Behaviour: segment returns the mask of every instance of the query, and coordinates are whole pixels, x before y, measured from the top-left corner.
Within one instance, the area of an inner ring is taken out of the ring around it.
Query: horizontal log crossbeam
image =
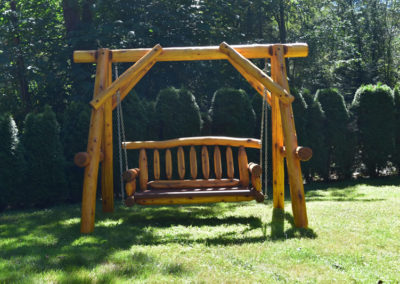
[[[163,51],[157,59],[157,61],[186,61],[209,60],[217,60],[228,59],[228,56],[220,51],[218,46],[204,46],[202,47],[177,47],[163,48]],[[268,58],[272,57],[272,50],[273,44],[257,44],[253,45],[232,45],[233,48],[245,57],[251,59],[264,58]],[[111,54],[111,60],[113,63],[124,62],[136,62],[152,49],[147,48],[140,49],[120,49],[110,50]],[[284,44],[285,54],[283,55],[287,58],[298,57],[306,57],[308,54],[308,46],[304,43],[297,43],[293,44]],[[95,63],[97,56],[97,50],[80,50],[74,51],[73,58],[75,63]]]

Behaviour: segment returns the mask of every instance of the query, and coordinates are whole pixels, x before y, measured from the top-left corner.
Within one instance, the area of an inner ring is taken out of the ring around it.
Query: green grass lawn
[[[58,207],[48,210],[5,213],[0,215],[0,282],[61,282],[115,283],[136,281],[157,283],[172,282],[218,283],[279,282],[360,282],[375,283],[379,281],[399,283],[400,277],[400,180],[392,178],[365,183],[350,183],[314,184],[307,187],[307,205],[310,228],[306,230],[298,230],[293,227],[290,202],[286,201],[286,212],[273,211],[271,199],[264,204],[252,202],[208,205],[204,206],[146,207],[135,206],[129,209],[118,205],[114,214],[102,213],[98,203],[95,232],[88,236],[80,235],[80,209],[79,205]]]

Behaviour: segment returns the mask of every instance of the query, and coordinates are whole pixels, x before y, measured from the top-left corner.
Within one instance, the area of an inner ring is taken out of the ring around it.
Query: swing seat
[[[254,163],[248,163],[247,159],[246,148],[260,149],[260,140],[256,139],[207,136],[208,137],[194,137],[160,141],[128,142],[123,143],[123,148],[140,150],[139,159],[139,168],[131,169],[124,173],[125,189],[127,196],[125,203],[128,207],[135,204],[148,205],[193,204],[223,202],[234,202],[255,200],[259,202],[264,202],[264,196],[261,190],[261,167]],[[210,164],[209,149],[213,151],[213,172],[211,177],[210,170]],[[197,169],[200,164],[203,178],[197,179]],[[221,152],[225,152],[226,162],[222,163]],[[151,159],[147,159],[147,152],[154,151]],[[152,169],[153,180],[149,180],[149,169]],[[189,156],[189,161],[185,161],[185,151]],[[237,164],[233,158],[233,153],[237,154]],[[237,167],[237,174],[239,178],[235,178],[235,163]],[[172,152],[176,153],[176,160],[172,159]],[[222,172],[226,173],[227,178],[222,178]],[[198,164],[197,160],[199,153],[201,157]],[[186,163],[190,169],[186,172]],[[161,164],[160,151],[163,159]],[[139,184],[139,188],[136,192],[137,184]],[[176,169],[175,173],[172,164]]]

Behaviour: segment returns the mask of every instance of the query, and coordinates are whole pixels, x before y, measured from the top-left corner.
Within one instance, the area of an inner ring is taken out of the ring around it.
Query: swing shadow
[[[76,206],[70,206],[34,212],[22,218],[20,214],[0,215],[0,220],[3,224],[3,229],[0,233],[0,238],[9,240],[7,244],[0,252],[0,258],[8,261],[4,269],[11,271],[7,277],[0,278],[9,282],[19,282],[22,276],[14,268],[17,262],[27,266],[34,271],[62,270],[69,279],[73,279],[73,273],[81,268],[92,269],[98,265],[103,264],[116,252],[123,251],[129,254],[130,249],[134,246],[142,247],[173,244],[188,246],[199,244],[207,246],[225,246],[256,243],[260,245],[278,240],[284,240],[292,238],[315,238],[316,234],[310,229],[296,229],[291,215],[282,211],[273,210],[272,222],[267,223],[257,216],[223,216],[239,206],[247,206],[239,204],[221,206],[217,204],[213,205],[192,206],[144,207],[127,208],[117,205],[114,214],[102,213],[100,209],[96,214],[96,225],[94,233],[89,235],[83,235],[79,233],[80,222],[79,218],[80,208]],[[152,256],[144,252],[136,252],[129,256],[130,262],[138,267],[152,261]],[[263,210],[269,210],[269,204],[265,203]],[[291,226],[285,230],[286,220]],[[133,275],[140,272],[135,271],[128,272]]]

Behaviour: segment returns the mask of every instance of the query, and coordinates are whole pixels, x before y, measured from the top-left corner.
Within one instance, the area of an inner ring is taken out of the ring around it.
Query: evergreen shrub
[[[215,92],[212,100],[211,107],[209,111],[212,123],[212,135],[220,135],[236,137],[251,137],[254,135],[255,123],[255,114],[247,94],[242,90],[227,88],[221,88]]]
[[[196,136],[200,135],[201,127],[201,117],[199,108],[195,100],[195,97],[187,89],[178,89],[170,87],[160,91],[157,98],[155,107],[156,115],[158,119],[158,127],[159,139],[163,140],[181,137]]]
[[[394,89],[393,91],[394,95],[395,117],[395,129],[394,127],[395,135],[395,149],[393,157],[393,161],[397,168],[398,173],[400,173],[400,84],[397,84]]]
[[[395,117],[394,98],[392,89],[386,85],[379,84],[377,85],[368,85],[360,87],[356,93],[352,105],[352,109],[354,112],[357,123],[359,136],[359,145],[361,149],[361,159],[365,166],[370,176],[377,176],[381,170],[387,166],[387,163],[394,151]]]
[[[343,97],[336,88],[328,88],[318,90],[314,99],[319,102],[325,114],[326,120],[326,125],[323,134],[327,148],[326,150],[329,156],[327,167],[333,167],[334,172],[341,178],[348,178],[352,176],[352,168],[354,159],[355,145],[354,133],[349,129],[350,120],[350,116]]]
[[[74,155],[79,152],[86,151],[88,138],[88,133],[90,121],[90,108],[87,103],[77,102],[72,102],[65,110],[62,119],[61,131],[60,135],[66,161],[65,165],[67,182],[68,184],[68,200],[72,202],[77,202],[81,201],[82,193],[82,188],[84,172],[84,169],[76,166],[73,162]]]
[[[24,177],[24,166],[25,166],[18,137],[18,130],[16,124],[11,115],[9,113],[0,115],[0,193],[0,211],[1,211],[8,207],[16,207],[25,199],[21,191],[20,186],[22,186],[22,181]]]
[[[46,106],[43,112],[38,114],[32,113],[28,114],[25,120],[22,141],[24,151],[24,155],[27,163],[26,179],[24,188],[25,190],[26,199],[31,206],[40,207],[47,207],[66,200],[68,195],[66,190],[65,161],[62,146],[60,139],[60,128],[55,115],[50,106]]]

